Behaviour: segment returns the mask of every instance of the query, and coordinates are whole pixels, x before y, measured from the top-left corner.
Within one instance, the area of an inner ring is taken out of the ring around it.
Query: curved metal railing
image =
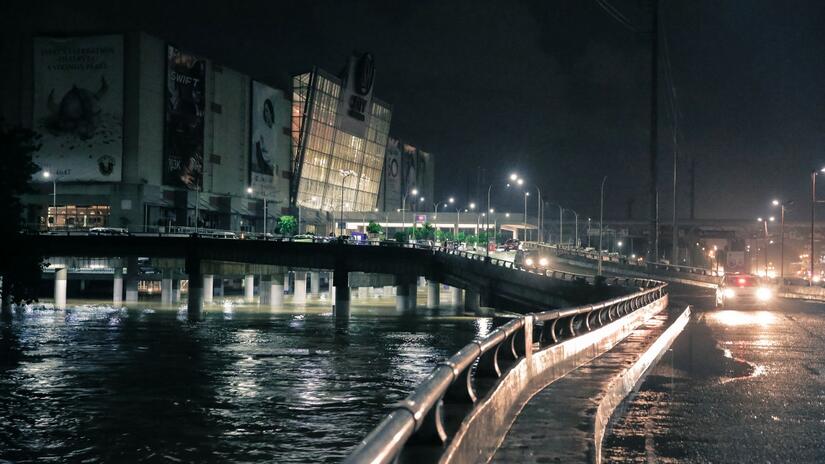
[[[481,340],[470,343],[435,368],[406,399],[396,404],[391,412],[365,437],[344,462],[349,464],[360,463],[390,463],[407,454],[419,456],[425,453],[440,454],[455,434],[460,424],[471,411],[476,403],[495,387],[497,381],[507,375],[508,369],[516,364],[533,347],[543,349],[598,328],[664,297],[667,284],[658,281],[656,286],[625,296],[595,304],[560,310],[545,311],[514,319],[494,330]]]

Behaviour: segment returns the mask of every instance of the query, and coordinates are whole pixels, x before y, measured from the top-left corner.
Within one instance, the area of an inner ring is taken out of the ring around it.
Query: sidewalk
[[[655,364],[687,322],[689,315],[684,314],[684,308],[670,308],[648,320],[611,350],[553,383],[533,397],[520,413],[491,462],[505,463],[596,462],[605,426],[615,408],[634,386],[638,385],[650,366]]]

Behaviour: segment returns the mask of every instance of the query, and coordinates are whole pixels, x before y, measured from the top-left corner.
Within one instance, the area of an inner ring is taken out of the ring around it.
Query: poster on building
[[[345,132],[360,138],[365,138],[370,116],[375,70],[373,56],[369,53],[365,53],[359,56],[354,55],[350,57],[345,76],[338,116],[338,127]]]
[[[404,192],[409,192],[414,188],[419,189],[418,174],[419,167],[418,158],[418,151],[415,146],[403,143],[401,144],[402,184]]]
[[[399,141],[393,138],[389,138],[387,147],[385,151],[384,182],[384,209],[392,211],[401,207],[402,191],[403,191],[401,179],[401,159]]]
[[[41,149],[34,154],[33,161],[42,168],[62,181],[120,181],[122,172],[123,130],[123,38],[119,35],[60,38],[39,37],[34,39],[33,70],[34,74],[33,129],[41,135]]]
[[[184,52],[172,46],[167,46],[167,74],[165,96],[166,112],[165,112],[163,169],[164,184],[194,190],[202,190],[203,169],[205,86],[206,60]]]
[[[262,83],[252,80],[251,134],[250,147],[250,179],[253,187],[269,188],[273,187],[273,176],[277,174],[276,161],[277,142],[282,128],[277,127],[275,112],[277,99],[281,98],[281,92]]]

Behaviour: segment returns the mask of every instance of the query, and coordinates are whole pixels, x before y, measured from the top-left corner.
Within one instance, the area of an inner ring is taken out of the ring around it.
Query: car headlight
[[[736,294],[734,290],[730,288],[725,288],[723,292],[724,296],[727,298],[732,298],[736,296]]]
[[[772,291],[768,288],[762,287],[757,290],[756,295],[759,300],[764,301],[768,300],[772,298]]]
[[[544,257],[541,257],[539,261],[540,266],[547,266],[548,264],[548,259]]]
[[[534,262],[532,258],[528,258],[525,260],[525,264],[528,266],[533,266]]]

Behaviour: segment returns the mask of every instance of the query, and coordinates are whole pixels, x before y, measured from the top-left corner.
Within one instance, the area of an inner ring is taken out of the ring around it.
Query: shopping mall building
[[[265,214],[270,232],[281,214],[298,214],[303,232],[328,233],[341,212],[399,209],[402,193],[414,187],[432,192],[433,165],[430,155],[389,137],[393,106],[373,96],[374,64],[371,54],[352,55],[342,77],[317,68],[293,77],[292,89],[280,90],[193,52],[140,32],[120,34],[31,37],[14,49],[24,60],[19,73],[4,76],[2,115],[7,122],[32,128],[43,136],[33,161],[42,169],[34,177],[36,192],[24,196],[27,223],[47,228],[127,227],[131,230],[153,230],[170,226],[262,231]]]

